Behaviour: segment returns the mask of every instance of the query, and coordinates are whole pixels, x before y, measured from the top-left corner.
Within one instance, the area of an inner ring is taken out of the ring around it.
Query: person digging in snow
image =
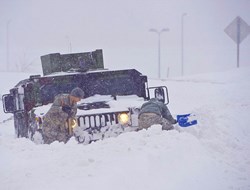
[[[70,94],[60,94],[56,96],[53,103],[51,107],[44,117],[42,129],[43,135],[43,139],[45,144],[50,144],[55,141],[63,142],[66,143],[69,139],[71,136],[69,133],[69,129],[67,129],[66,124],[67,121],[69,121],[74,118],[77,112],[77,102],[84,98],[84,93],[81,89],[77,87],[72,90]]]
[[[151,125],[158,124],[162,125],[162,130],[170,130],[174,129],[173,123],[174,124],[178,123],[177,122],[172,116],[167,106],[162,102],[155,98],[152,98],[147,102],[142,105],[139,113],[138,120],[139,130],[144,129],[148,129]]]

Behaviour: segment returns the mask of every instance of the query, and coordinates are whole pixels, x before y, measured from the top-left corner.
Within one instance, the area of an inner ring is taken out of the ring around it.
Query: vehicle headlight
[[[38,123],[40,121],[40,117],[36,116],[35,119]]]
[[[73,128],[77,127],[77,123],[76,119],[71,119],[71,127]]]
[[[118,121],[122,124],[127,124],[129,121],[129,115],[126,113],[122,113],[118,115]]]

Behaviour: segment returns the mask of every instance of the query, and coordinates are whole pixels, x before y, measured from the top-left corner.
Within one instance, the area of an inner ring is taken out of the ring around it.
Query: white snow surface
[[[15,137],[14,122],[10,114],[0,113],[0,190],[11,190],[52,190],[85,189],[98,190],[103,189],[126,190],[181,190],[185,189],[196,190],[250,190],[250,83],[250,67],[222,72],[162,80],[149,80],[149,85],[166,85],[169,91],[170,101],[169,108],[173,115],[187,113],[195,113],[198,120],[198,125],[187,128],[182,128],[178,131],[162,131],[159,125],[154,125],[150,129],[137,132],[127,132],[115,138],[110,138],[98,141],[88,145],[78,144],[73,138],[66,144],[55,142],[50,145],[37,145],[28,139]],[[1,73],[1,84],[0,95],[4,94],[20,80],[25,78],[26,74],[14,73]]]

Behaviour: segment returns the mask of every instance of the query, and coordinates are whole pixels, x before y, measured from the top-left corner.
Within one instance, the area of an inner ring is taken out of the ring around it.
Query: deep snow
[[[137,132],[129,132],[114,138],[110,138],[87,145],[77,144],[74,139],[66,144],[56,142],[49,145],[37,145],[25,138],[17,139],[15,136],[13,120],[5,120],[12,115],[0,113],[0,189],[13,189],[24,190],[31,189],[35,190],[40,189],[86,189],[147,190],[164,190],[168,189],[175,190],[191,189],[196,190],[220,190],[233,189],[250,190],[250,125],[250,83],[250,66],[225,72],[198,75],[164,80],[149,80],[149,85],[166,85],[169,90],[170,101],[169,108],[173,115],[191,112],[196,114],[198,125],[187,128],[181,128],[181,131],[161,131],[160,126],[155,125],[148,130],[144,130]],[[1,73],[1,84],[0,95],[4,94],[20,80],[28,76],[28,74],[12,73]]]

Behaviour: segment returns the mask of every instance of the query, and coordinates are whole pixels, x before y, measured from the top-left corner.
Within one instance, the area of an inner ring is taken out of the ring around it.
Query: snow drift
[[[165,80],[149,80],[149,85],[166,85],[169,89],[170,102],[169,108],[173,115],[191,112],[195,114],[199,124],[188,128],[182,128],[178,131],[161,131],[160,126],[156,125],[147,130],[125,133],[115,138],[110,138],[87,145],[78,144],[73,138],[66,144],[55,142],[50,145],[37,145],[28,139],[23,138],[19,139],[15,138],[13,121],[10,114],[3,114],[1,109],[0,124],[0,177],[1,189],[37,190],[42,189],[110,189],[123,190],[134,189],[141,190],[150,189],[164,190],[168,189],[177,190],[190,189],[194,190],[229,189],[238,189],[245,190],[250,189],[250,144],[249,140],[250,134],[250,97],[250,67],[225,72],[192,76]],[[1,73],[1,77],[7,82],[1,86],[0,94],[8,93],[8,89],[14,86],[20,79],[16,73]]]

